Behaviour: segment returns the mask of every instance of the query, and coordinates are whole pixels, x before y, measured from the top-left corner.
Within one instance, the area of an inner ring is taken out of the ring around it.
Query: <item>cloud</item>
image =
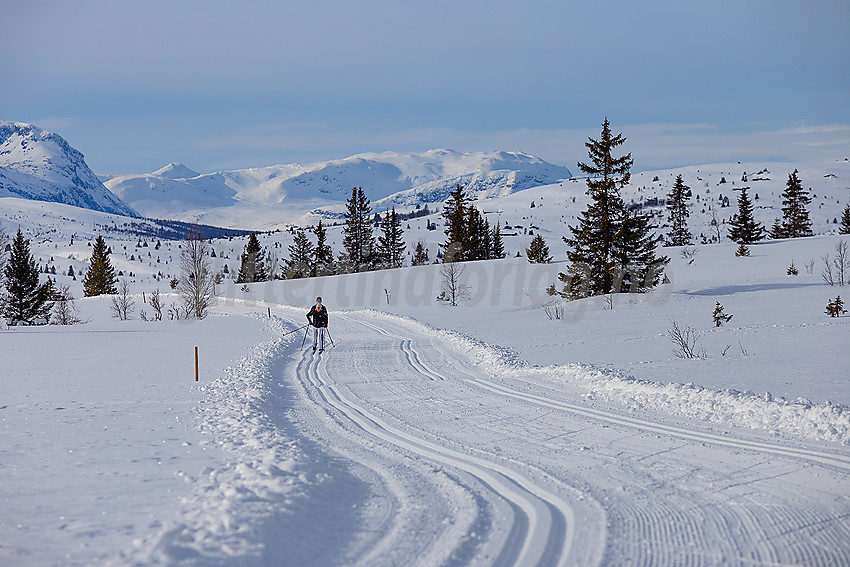
[[[553,163],[575,168],[576,162],[587,159],[585,143],[589,137],[598,138],[600,128],[576,129],[517,129],[486,131],[431,127],[367,132],[334,127],[323,123],[282,123],[239,129],[198,140],[194,147],[205,152],[227,154],[226,158],[216,163],[221,167],[248,167],[237,163],[241,156],[251,156],[256,161],[250,165],[269,165],[291,161],[318,161],[342,158],[359,153],[384,151],[419,152],[435,148],[446,148],[462,151],[514,150],[533,154]],[[613,124],[612,129],[628,138],[622,150],[633,154],[636,170],[659,169],[708,163],[744,161],[778,161],[793,162],[843,158],[850,154],[850,125],[803,125],[786,128],[762,129],[723,126],[705,123],[650,123],[620,126]]]

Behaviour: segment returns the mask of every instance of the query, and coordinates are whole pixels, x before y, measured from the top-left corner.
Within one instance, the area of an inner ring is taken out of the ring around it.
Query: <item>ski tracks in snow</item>
[[[845,541],[850,533],[850,505],[839,489],[817,482],[849,486],[850,458],[842,454],[748,440],[649,421],[564,400],[513,376],[513,388],[475,368],[474,357],[418,324],[373,312],[337,314],[340,348],[320,356],[299,358],[293,372],[317,406],[334,418],[352,439],[373,444],[362,465],[378,469],[380,460],[393,452],[427,478],[429,465],[448,473],[460,492],[473,493],[464,506],[478,518],[451,522],[452,529],[419,534],[420,540],[431,541],[415,555],[383,564],[508,565],[583,565],[616,563],[627,557],[647,565],[762,564],[793,562],[834,565],[850,559]],[[361,551],[360,564],[378,563],[384,549],[406,549],[397,525]],[[406,506],[434,507],[441,498],[454,510],[464,507],[444,489],[443,494],[404,495]],[[799,495],[786,493],[790,482],[816,483]],[[476,525],[475,544],[463,536]],[[466,547],[465,553],[445,551],[446,546]],[[387,516],[384,523],[402,522]],[[699,481],[690,488],[688,477]]]

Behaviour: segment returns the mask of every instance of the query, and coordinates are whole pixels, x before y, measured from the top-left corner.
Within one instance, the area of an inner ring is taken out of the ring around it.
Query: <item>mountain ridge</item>
[[[59,135],[42,129],[34,125],[18,122],[0,121],[0,196],[20,197],[33,200],[63,203],[88,209],[134,217],[139,216],[138,212],[107,189],[86,163],[83,154]]]

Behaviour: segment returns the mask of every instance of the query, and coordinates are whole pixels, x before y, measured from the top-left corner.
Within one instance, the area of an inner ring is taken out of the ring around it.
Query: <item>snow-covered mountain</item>
[[[442,202],[458,182],[464,184],[471,195],[477,198],[504,196],[514,192],[572,177],[568,169],[519,152],[494,152],[462,153],[450,150],[437,149],[421,153],[365,153],[343,159],[309,164],[291,164],[220,172],[200,175],[181,164],[171,164],[151,174],[118,176],[105,181],[107,187],[146,216],[251,228],[272,228],[296,220],[312,209],[339,211],[354,187],[363,187],[371,201],[381,206],[408,205]]]
[[[56,202],[94,210],[128,216],[138,216],[137,212],[108,190],[86,164],[83,154],[71,146],[61,136],[41,129],[34,125],[16,122],[0,121],[0,197],[20,197],[32,200]]]

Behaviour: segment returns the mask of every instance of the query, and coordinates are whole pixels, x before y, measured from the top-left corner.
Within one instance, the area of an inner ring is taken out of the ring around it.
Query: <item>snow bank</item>
[[[639,380],[615,371],[576,364],[540,367],[529,365],[510,350],[492,345],[453,331],[432,328],[414,319],[392,315],[367,309],[368,314],[377,319],[402,320],[417,331],[442,340],[456,352],[470,359],[473,365],[492,375],[519,378],[530,375],[549,381],[573,386],[585,398],[621,404],[631,411],[658,411],[725,425],[766,430],[776,434],[791,435],[850,446],[850,408],[832,403],[815,404],[802,398],[792,401],[780,398],[774,399],[769,393],[759,396],[751,392],[742,392],[730,389],[716,390],[692,384],[662,384],[648,380]]]
[[[217,564],[238,558],[239,563],[256,563],[264,549],[263,528],[275,514],[284,513],[311,482],[303,464],[305,459],[295,439],[288,437],[273,417],[280,409],[269,405],[274,403],[276,381],[272,379],[271,364],[281,350],[294,340],[294,334],[257,345],[234,366],[226,369],[225,374],[201,389],[206,394],[196,411],[199,430],[208,441],[232,456],[223,466],[205,469],[195,481],[193,493],[181,501],[182,513],[154,536],[135,542],[136,549],[115,559],[114,565],[162,563]],[[278,337],[284,333],[283,322],[277,317],[265,320]]]

